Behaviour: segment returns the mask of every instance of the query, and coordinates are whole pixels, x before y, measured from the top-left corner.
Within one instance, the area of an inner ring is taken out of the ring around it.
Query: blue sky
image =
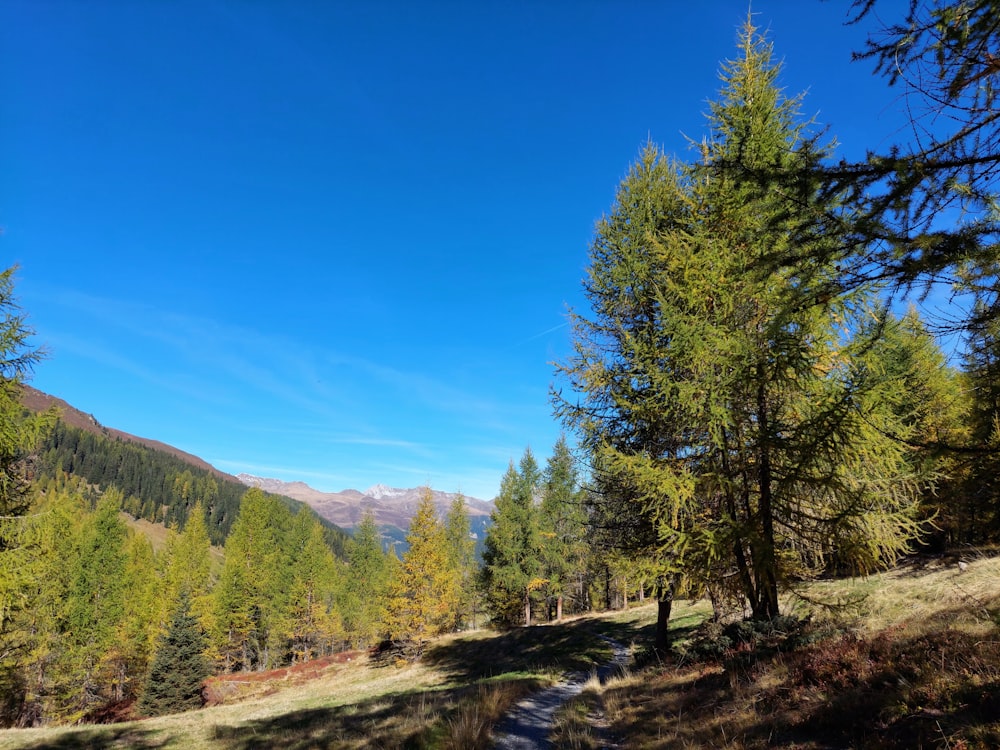
[[[424,485],[490,499],[508,463],[530,445],[542,463],[561,432],[548,399],[556,361],[569,353],[567,306],[582,307],[580,288],[595,221],[611,206],[617,184],[647,138],[688,159],[687,136],[699,140],[722,59],[734,57],[737,32],[748,12],[747,0],[688,2],[293,2],[0,0],[0,264],[20,264],[16,292],[48,354],[31,383],[119,429],[176,445],[227,471],[304,481],[321,490]],[[866,27],[844,27],[848,0],[760,0],[752,5],[756,23],[770,31],[788,94],[807,91],[805,106],[854,157],[898,138],[900,102],[865,63],[850,63],[850,51],[861,46]],[[883,0],[880,13],[894,21],[903,2]]]

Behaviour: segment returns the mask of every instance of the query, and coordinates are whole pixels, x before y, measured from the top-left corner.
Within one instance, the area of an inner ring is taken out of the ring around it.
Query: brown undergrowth
[[[950,750],[1000,748],[1000,559],[990,558],[969,563],[962,572],[949,566],[904,568],[858,584],[869,589],[855,613],[797,610],[802,619],[787,618],[779,628],[755,629],[751,624],[707,625],[670,660],[647,666],[614,684],[593,687],[560,715],[561,747],[588,749],[608,745],[608,736],[627,748],[796,748],[802,750],[837,748],[946,748]],[[811,599],[835,598],[849,582],[829,582],[814,585]],[[609,724],[603,739],[586,727],[602,717]]]

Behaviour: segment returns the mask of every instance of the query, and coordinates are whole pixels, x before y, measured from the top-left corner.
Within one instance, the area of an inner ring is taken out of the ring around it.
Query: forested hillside
[[[116,487],[123,496],[121,509],[136,518],[183,528],[192,508],[199,503],[205,514],[205,521],[212,544],[223,545],[238,514],[246,487],[235,480],[191,465],[180,458],[135,442],[94,433],[59,421],[46,435],[38,451],[38,472],[41,477],[53,477],[59,472],[80,477],[101,489]],[[329,522],[323,521],[328,542],[338,556],[343,556],[347,534]],[[295,500],[276,496],[291,509],[298,510],[307,506]]]

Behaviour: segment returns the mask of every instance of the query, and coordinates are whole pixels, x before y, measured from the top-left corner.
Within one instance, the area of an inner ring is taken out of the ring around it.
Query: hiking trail
[[[581,693],[592,673],[579,671],[570,673],[560,683],[540,691],[518,703],[505,719],[498,724],[494,731],[494,749],[499,750],[541,750],[553,747],[548,738],[553,727],[555,711],[567,701]],[[622,670],[629,660],[629,649],[619,642],[602,635],[597,636],[611,646],[614,654],[613,659],[598,668],[596,674],[601,683]]]

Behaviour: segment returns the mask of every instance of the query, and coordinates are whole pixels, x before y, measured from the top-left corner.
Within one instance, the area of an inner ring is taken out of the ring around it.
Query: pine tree
[[[183,595],[173,615],[168,630],[158,645],[148,678],[137,706],[139,714],[145,716],[155,716],[200,708],[203,704],[202,683],[210,674],[209,662],[205,656],[206,638],[196,617],[191,613],[187,597]]]
[[[511,626],[520,623],[531,625],[532,595],[545,584],[541,578],[540,543],[535,495],[541,475],[530,448],[525,450],[518,468],[511,462],[501,482],[500,492],[496,500],[485,542],[481,580],[486,606],[493,623],[500,626]]]

